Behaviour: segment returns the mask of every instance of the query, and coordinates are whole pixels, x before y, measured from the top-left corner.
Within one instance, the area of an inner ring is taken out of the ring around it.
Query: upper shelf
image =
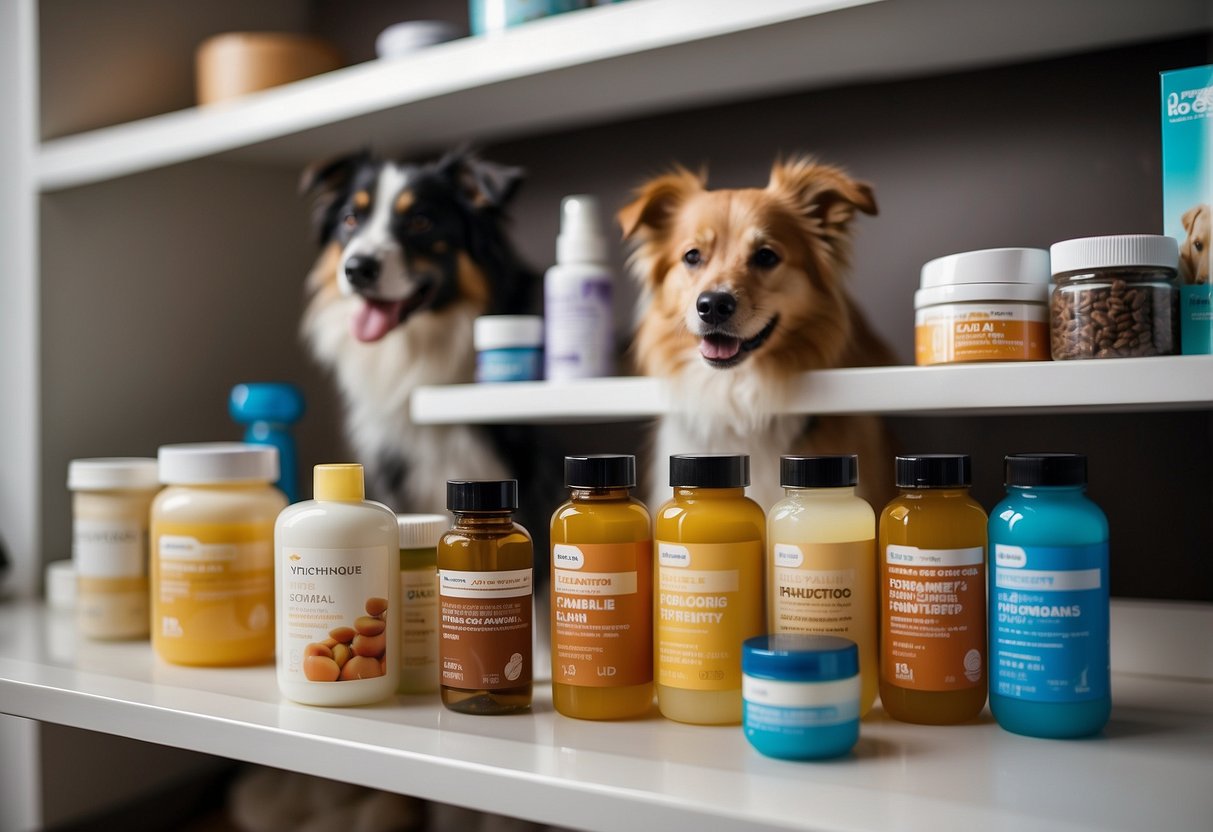
[[[782,92],[1012,62],[1208,30],[1208,0],[1071,0],[1063,4],[1048,0],[820,0],[633,0],[529,23],[494,37],[471,38],[431,47],[412,56],[357,65],[222,104],[185,110],[47,141],[38,152],[37,181],[42,192],[74,187],[214,155],[298,165],[359,146],[416,152],[463,140],[484,140]]]
[[[806,374],[790,399],[785,412],[821,415],[841,413],[929,414],[962,414],[977,415],[1023,412],[1081,412],[1171,410],[1213,408],[1213,356],[1178,356],[1174,357],[1055,362],[1030,362],[918,367],[907,366],[832,370]],[[608,378],[565,383],[530,382],[421,387],[412,394],[412,419],[419,424],[604,422],[642,419],[661,415],[672,410],[671,391],[654,378]]]

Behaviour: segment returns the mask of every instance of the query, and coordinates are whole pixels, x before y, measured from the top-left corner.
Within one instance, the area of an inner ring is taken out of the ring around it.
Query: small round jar
[[[76,618],[78,631],[84,636],[99,639],[147,638],[148,633],[148,530],[150,506],[159,488],[156,460],[148,458],[73,459],[68,468],[68,487],[73,493],[73,557],[77,578]]]
[[[915,353],[918,366],[985,361],[1049,360],[1048,317],[1049,254],[1041,248],[1002,248],[954,254],[928,261],[921,270],[921,287],[915,294]]]
[[[473,324],[473,340],[476,353],[476,382],[508,382],[541,380],[543,371],[543,317],[527,315],[494,315],[478,317]]]
[[[1056,360],[1155,356],[1176,354],[1179,341],[1178,243],[1173,238],[1154,235],[1125,235],[1074,239],[1054,244],[1050,249],[1053,284],[1050,308],[1052,356]]]
[[[852,641],[842,637],[785,633],[751,638],[744,642],[742,651],[743,727],[747,740],[763,755],[786,759],[824,759],[848,754],[858,740],[861,686],[857,645]]]

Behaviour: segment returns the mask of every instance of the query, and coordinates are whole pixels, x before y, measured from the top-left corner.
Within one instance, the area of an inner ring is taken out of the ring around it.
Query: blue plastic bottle
[[[1108,525],[1104,513],[1084,494],[1087,481],[1087,458],[1079,454],[1022,454],[1005,457],[1007,497],[992,510],[989,521],[990,565],[989,575],[990,707],[998,723],[1007,731],[1035,737],[1069,738],[1099,733],[1110,716]]]
[[[271,445],[279,449],[280,477],[276,485],[286,496],[290,504],[299,501],[295,443],[290,427],[303,416],[305,408],[303,395],[296,386],[286,383],[251,383],[236,385],[231,392],[229,402],[229,413],[236,422],[246,425],[243,441],[247,443]]]

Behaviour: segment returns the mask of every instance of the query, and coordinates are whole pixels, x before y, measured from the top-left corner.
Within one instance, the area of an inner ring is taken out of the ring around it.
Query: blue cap
[[[765,679],[805,682],[826,682],[850,678],[859,673],[858,649],[854,642],[843,637],[787,633],[753,637],[744,642],[742,654],[742,670],[744,674]]]
[[[303,415],[305,406],[303,395],[296,386],[286,383],[249,383],[236,385],[231,392],[229,403],[229,411],[232,418],[238,423],[247,424],[260,421],[284,424],[294,423]]]

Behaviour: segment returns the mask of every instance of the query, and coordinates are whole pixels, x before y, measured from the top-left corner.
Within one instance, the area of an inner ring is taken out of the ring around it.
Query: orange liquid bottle
[[[986,513],[969,495],[971,461],[967,455],[920,455],[896,457],[896,483],[901,492],[884,510],[880,518],[878,552],[879,561],[881,646],[879,690],[885,712],[899,721],[928,724],[956,724],[974,719],[984,707],[987,692],[985,575]]]

